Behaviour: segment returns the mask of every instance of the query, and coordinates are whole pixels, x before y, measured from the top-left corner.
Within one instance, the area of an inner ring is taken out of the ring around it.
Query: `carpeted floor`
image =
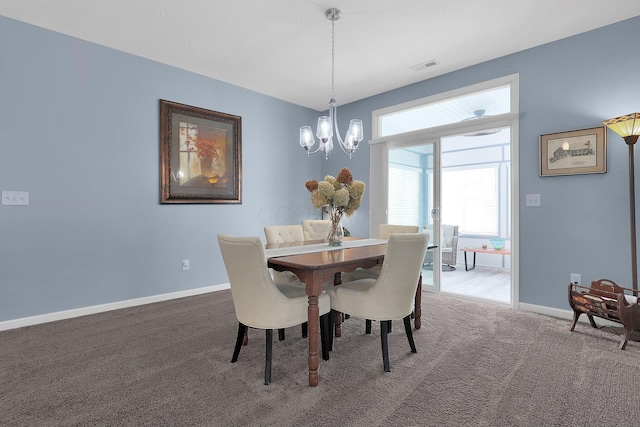
[[[640,342],[630,342],[625,351],[618,350],[619,331],[615,328],[594,329],[582,322],[570,333],[568,321],[440,294],[423,294],[423,328],[414,332],[418,353],[411,355],[401,322],[396,322],[389,337],[391,373],[383,373],[378,325],[375,321],[372,335],[364,335],[364,320],[352,318],[344,324],[342,337],[336,339],[330,361],[320,361],[320,385],[314,389],[307,386],[307,342],[300,337],[300,328],[288,328],[285,342],[274,341],[274,361],[271,385],[263,385],[264,331],[250,330],[249,345],[243,348],[237,364],[230,363],[237,328],[230,290],[8,331],[0,332],[0,426],[136,426],[140,425],[263,426],[308,426],[331,425],[356,426],[640,426],[640,376]]]

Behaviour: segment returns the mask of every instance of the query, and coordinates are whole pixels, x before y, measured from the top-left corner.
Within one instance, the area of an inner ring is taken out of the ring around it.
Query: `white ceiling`
[[[640,15],[640,1],[634,0],[240,0],[0,0],[0,15],[15,19],[198,73],[317,110],[326,110],[331,93],[331,22],[325,16],[326,10],[334,6],[342,11],[342,17],[335,23],[336,43],[336,99],[341,105],[479,63]],[[437,66],[415,72],[409,67],[435,59]]]

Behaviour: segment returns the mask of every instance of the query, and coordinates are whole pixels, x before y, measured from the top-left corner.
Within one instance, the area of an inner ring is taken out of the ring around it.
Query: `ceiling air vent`
[[[437,62],[434,60],[430,60],[423,63],[415,65],[410,67],[413,71],[420,71],[431,67],[437,65]]]

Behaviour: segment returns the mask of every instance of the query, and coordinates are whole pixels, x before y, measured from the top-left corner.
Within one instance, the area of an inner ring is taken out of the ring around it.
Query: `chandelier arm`
[[[336,138],[340,145],[340,146],[344,146],[344,143],[339,131],[337,117],[337,103],[333,97],[330,102],[330,106],[329,110],[330,112],[330,121],[333,127]]]
[[[344,149],[346,148],[342,145],[344,144],[340,144],[340,146],[343,152],[350,158],[351,158],[352,154],[352,152],[348,152],[351,150]]]
[[[333,101],[330,114],[332,115],[333,123],[333,125],[335,132],[334,132],[339,145],[343,152],[350,157],[351,157],[351,152],[348,151],[342,138],[338,127],[337,114],[337,107]]]
[[[316,149],[312,151],[308,150],[306,151],[306,155],[309,156],[310,154],[314,154],[321,150],[322,148],[322,144],[320,144]]]
[[[348,148],[341,137],[340,132],[338,127],[337,112],[337,104],[333,98],[330,104],[330,116],[332,120],[335,135],[340,147],[345,154],[351,158],[353,153],[357,150],[357,146],[354,148]],[[349,132],[349,130],[346,131]]]

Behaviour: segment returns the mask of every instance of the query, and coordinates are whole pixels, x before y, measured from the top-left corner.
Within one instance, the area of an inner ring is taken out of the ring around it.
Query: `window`
[[[389,189],[388,212],[388,223],[400,225],[419,225],[420,209],[420,197],[421,193],[420,186],[421,171],[415,168],[405,167],[395,164],[390,164],[389,171]]]
[[[388,136],[450,124],[463,122],[506,113],[510,112],[510,100],[511,92],[510,84],[501,86],[460,96],[439,100],[426,104],[419,99],[417,105],[410,105],[405,108],[379,116],[379,136]]]
[[[442,175],[442,219],[445,224],[459,224],[459,234],[483,236],[499,236],[499,170],[498,165],[481,167],[477,166],[451,169],[444,169]]]

